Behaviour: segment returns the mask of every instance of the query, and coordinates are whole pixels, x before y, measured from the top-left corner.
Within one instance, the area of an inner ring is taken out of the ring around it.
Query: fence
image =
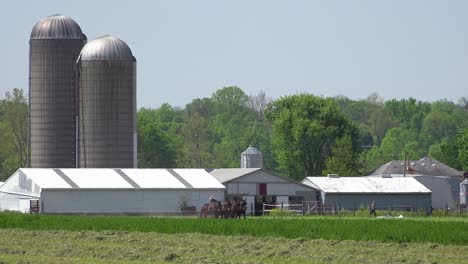
[[[326,204],[324,204],[319,201],[303,201],[302,205],[303,209],[302,208],[303,215],[332,215],[336,214],[337,211],[334,205]]]
[[[263,204],[263,215],[270,214],[272,211],[277,210],[281,212],[285,212],[289,213],[290,212],[294,214],[300,215],[303,214],[303,205],[301,204],[289,204],[280,203],[276,204]]]

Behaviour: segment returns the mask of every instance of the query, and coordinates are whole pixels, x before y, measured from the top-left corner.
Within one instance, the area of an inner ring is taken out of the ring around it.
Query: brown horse
[[[232,206],[230,201],[224,201],[220,204],[222,205],[221,210],[221,217],[224,218],[229,218],[233,217],[232,212]]]
[[[236,201],[234,202],[232,207],[233,217],[237,219],[237,218],[241,219],[242,214],[244,217],[244,219],[246,219],[246,215],[247,203],[245,199],[241,199],[243,200]]]
[[[200,217],[204,217],[204,218],[208,217],[212,217],[217,218],[221,216],[221,202],[217,201],[215,201],[208,204],[204,204],[201,209],[200,213]]]

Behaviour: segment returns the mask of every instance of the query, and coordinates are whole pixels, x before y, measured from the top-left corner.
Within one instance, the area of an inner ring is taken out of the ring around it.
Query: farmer
[[[373,214],[375,218],[377,216],[376,214],[375,207],[375,203],[376,202],[372,201],[369,206],[370,213],[368,214],[371,215]]]
[[[213,195],[210,195],[209,200],[210,200],[210,204],[217,202],[217,201]]]

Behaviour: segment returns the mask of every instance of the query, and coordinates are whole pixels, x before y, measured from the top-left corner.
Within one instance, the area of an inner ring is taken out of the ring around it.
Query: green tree
[[[430,146],[429,151],[429,155],[435,159],[451,167],[456,168],[460,168],[460,164],[458,154],[459,154],[458,149],[457,143],[455,138],[443,138],[441,141]]]
[[[0,155],[2,157],[1,166],[1,177],[4,179],[12,174],[16,170],[21,167],[25,167],[27,162],[27,119],[28,115],[27,102],[22,89],[18,89],[14,88],[12,93],[8,92],[5,94],[6,99],[2,100],[0,104],[0,110],[1,114],[0,119],[0,138],[1,142]]]
[[[173,135],[164,130],[162,126],[155,117],[155,111],[148,109],[141,109],[138,113],[138,167],[143,168],[165,168],[176,167],[177,161],[177,154],[178,154],[175,141]]]
[[[466,171],[468,171],[468,128],[463,129],[465,130],[460,131],[457,135],[456,139],[456,143],[458,150],[458,157],[459,163],[460,165],[458,169]]]
[[[405,99],[397,100],[396,99],[390,100],[385,103],[385,108],[392,113],[393,117],[399,122],[401,127],[407,129],[415,129],[420,130],[422,126],[423,121],[426,115],[430,112],[431,108],[431,104],[426,102],[418,101],[414,98]]]
[[[307,175],[320,175],[325,168],[325,160],[331,152],[332,147],[336,139],[348,134],[351,138],[353,142],[353,147],[357,150],[357,128],[344,115],[334,100],[330,98],[325,99],[308,94],[301,94],[299,95],[287,96],[272,102],[267,108],[266,115],[272,124],[273,136],[272,147],[280,170],[292,178],[300,180]]]
[[[351,136],[346,135],[336,140],[334,145],[332,149],[332,155],[326,158],[326,169],[322,173],[323,175],[332,174],[338,174],[344,176],[358,176],[361,172],[361,164],[359,158],[359,153],[353,148]]]

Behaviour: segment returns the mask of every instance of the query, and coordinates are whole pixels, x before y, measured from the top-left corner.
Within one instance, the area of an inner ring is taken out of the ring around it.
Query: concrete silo
[[[33,168],[47,167],[52,168],[71,168],[76,167],[76,138],[77,122],[76,89],[75,78],[76,74],[75,61],[86,41],[86,37],[82,32],[78,24],[70,18],[62,15],[54,15],[43,18],[35,24],[30,36],[29,109],[29,133],[28,137],[29,157],[29,165]]]
[[[263,156],[261,152],[257,149],[254,147],[250,145],[245,151],[241,153],[241,168],[263,168]]]
[[[136,137],[136,60],[127,44],[118,38],[111,36],[105,36],[90,42],[84,46],[77,61],[79,94],[79,166],[83,168],[127,168],[136,167],[137,158]]]

